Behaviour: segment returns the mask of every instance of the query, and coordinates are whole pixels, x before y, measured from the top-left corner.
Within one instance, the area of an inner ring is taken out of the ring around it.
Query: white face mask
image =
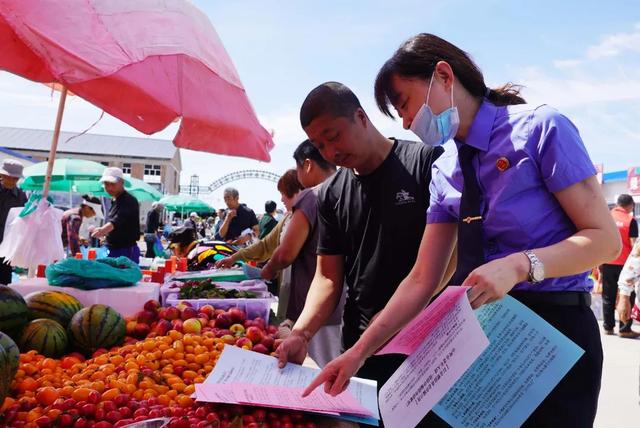
[[[456,134],[459,126],[459,116],[457,108],[453,104],[453,85],[451,89],[451,107],[438,115],[434,114],[428,104],[431,88],[434,78],[434,74],[432,74],[427,95],[425,102],[417,112],[411,124],[410,129],[426,144],[432,146],[438,146],[453,138]]]

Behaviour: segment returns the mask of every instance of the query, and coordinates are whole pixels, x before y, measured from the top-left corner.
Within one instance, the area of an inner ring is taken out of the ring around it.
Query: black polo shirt
[[[254,211],[249,208],[244,204],[240,204],[236,210],[236,217],[233,218],[228,228],[226,236],[222,237],[225,240],[233,240],[239,237],[244,230],[252,227],[258,224],[258,221]]]
[[[130,247],[136,244],[140,237],[140,227],[139,204],[135,197],[134,197],[126,191],[113,200],[106,221],[112,223],[115,228],[106,236],[107,243],[110,248],[125,248]]]
[[[318,218],[319,230],[318,255],[344,255],[345,284],[348,288],[348,297],[343,316],[343,341],[345,348],[351,348],[367,327],[372,317],[383,308],[414,265],[426,222],[426,212],[429,205],[429,186],[431,179],[431,166],[444,150],[440,147],[431,148],[421,143],[395,140],[392,151],[378,168],[368,175],[356,175],[352,169],[342,168],[333,176],[323,183],[318,198]]]

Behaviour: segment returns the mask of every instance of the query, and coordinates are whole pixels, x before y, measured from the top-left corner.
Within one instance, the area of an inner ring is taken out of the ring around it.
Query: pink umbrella
[[[273,143],[270,134],[260,125],[233,64],[208,18],[187,0],[0,0],[0,44],[3,48],[0,57],[0,68],[38,82],[59,84],[63,86],[51,153],[49,161],[53,164],[66,92],[71,91],[142,132],[151,134],[161,130],[177,119],[181,119],[180,129],[174,139],[175,146],[189,149],[252,158],[269,162]]]

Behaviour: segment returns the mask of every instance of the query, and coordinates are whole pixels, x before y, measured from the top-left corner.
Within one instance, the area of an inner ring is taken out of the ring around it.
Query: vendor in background
[[[125,256],[135,263],[139,263],[140,251],[137,242],[140,237],[140,227],[139,202],[125,190],[123,173],[121,169],[116,167],[106,168],[100,181],[104,186],[105,191],[114,198],[104,226],[94,229],[92,236],[99,238],[106,237],[106,241],[109,251],[109,257]]]
[[[145,257],[150,258],[154,258],[160,255],[155,253],[155,245],[159,236],[158,232],[161,225],[161,219],[164,206],[158,202],[152,202],[152,209],[147,214],[145,228],[144,238],[146,245],[146,252]]]
[[[182,226],[192,228],[195,232],[197,229],[197,224],[198,216],[196,212],[191,212],[188,219],[182,224],[184,225]]]
[[[216,239],[220,239],[235,245],[242,245],[251,240],[251,234],[242,234],[247,229],[251,229],[256,238],[259,234],[259,230],[258,221],[254,212],[244,204],[239,203],[239,193],[237,189],[233,188],[226,188],[224,191],[224,200],[228,208],[226,215],[222,223]]]
[[[259,239],[262,239],[268,235],[271,231],[278,223],[275,217],[277,205],[274,201],[269,200],[265,204],[265,213],[260,220],[259,225],[260,232]]]
[[[23,207],[27,201],[26,193],[17,187],[18,180],[23,177],[23,166],[19,161],[11,159],[5,159],[0,168],[0,244],[4,236],[5,225],[10,208]],[[0,284],[9,284],[11,280],[12,269],[9,263],[5,263],[4,258],[0,258]]]
[[[82,200],[79,207],[69,209],[63,213],[62,220],[62,238],[63,246],[68,249],[68,253],[72,256],[80,252],[81,241],[80,234],[81,225],[85,219],[95,217],[102,218],[102,206],[99,198],[87,195],[83,195]]]

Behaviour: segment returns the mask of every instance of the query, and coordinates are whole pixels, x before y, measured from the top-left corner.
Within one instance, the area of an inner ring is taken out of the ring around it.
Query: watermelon
[[[22,330],[29,320],[28,309],[25,301],[20,294],[11,288],[5,285],[0,285],[0,331],[4,332],[15,340],[20,334]]]
[[[115,310],[107,305],[96,304],[80,310],[72,318],[68,327],[69,337],[74,348],[88,356],[100,348],[109,348],[123,343],[126,331],[124,318]]]
[[[11,375],[10,379],[13,379],[18,369],[19,363],[19,358],[20,352],[18,347],[16,344],[9,336],[2,332],[0,332],[0,348],[4,349],[8,359],[11,370]]]
[[[84,307],[77,298],[67,293],[59,291],[43,291],[41,292],[34,292],[24,297],[30,313],[30,319],[46,318],[56,321],[66,328],[74,314]]]
[[[13,379],[13,375],[11,373],[11,365],[9,359],[8,353],[0,346],[0,403],[4,403],[4,401],[10,390],[10,387]]]
[[[66,331],[58,322],[48,319],[35,319],[26,325],[19,340],[19,347],[22,353],[32,350],[36,350],[39,353],[47,357],[56,358],[64,354],[68,344],[68,339]]]

